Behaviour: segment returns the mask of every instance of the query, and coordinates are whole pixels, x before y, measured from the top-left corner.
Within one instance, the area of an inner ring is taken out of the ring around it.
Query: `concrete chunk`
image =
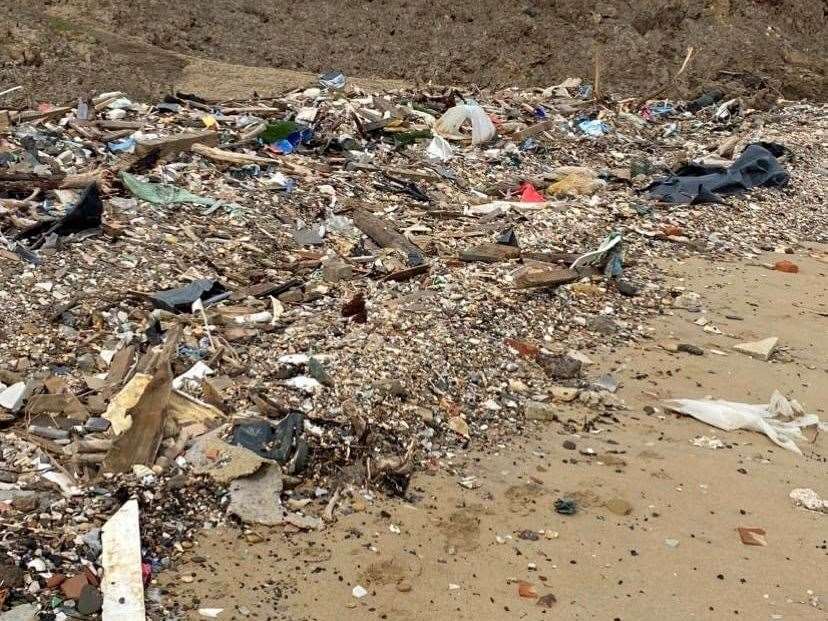
[[[770,337],[756,342],[747,342],[734,345],[733,349],[757,359],[767,361],[775,350],[779,340],[778,337]]]

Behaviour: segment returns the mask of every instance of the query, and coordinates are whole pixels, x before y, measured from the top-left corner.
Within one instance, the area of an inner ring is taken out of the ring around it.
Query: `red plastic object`
[[[520,185],[521,197],[521,202],[545,202],[546,199],[538,192],[530,182],[524,182]]]

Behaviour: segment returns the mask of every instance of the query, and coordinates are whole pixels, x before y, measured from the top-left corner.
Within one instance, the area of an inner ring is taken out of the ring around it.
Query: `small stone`
[[[298,228],[294,230],[294,239],[298,246],[304,246],[319,245],[323,243],[322,235],[321,237],[318,227],[307,227],[305,228]]]
[[[65,581],[66,577],[62,574],[53,574],[48,578],[46,580],[46,588],[54,588],[61,585]]]
[[[22,513],[32,513],[38,509],[39,503],[37,496],[34,495],[30,496],[22,496],[14,499],[11,504],[14,509]]]
[[[557,513],[563,515],[573,515],[577,512],[577,508],[575,500],[566,498],[559,498],[554,503],[554,508]]]
[[[747,342],[734,345],[733,349],[757,359],[767,361],[775,350],[779,340],[778,337],[771,337],[755,342]]]
[[[767,546],[767,542],[765,538],[766,532],[764,529],[756,528],[738,527],[737,530],[742,543],[746,545],[757,546]]]
[[[619,279],[615,281],[617,290],[623,295],[629,297],[636,297],[639,293],[639,289],[634,285],[628,281],[623,279]]]
[[[435,418],[434,413],[431,409],[424,407],[419,406],[415,406],[413,410],[422,420],[428,424],[432,424]]]
[[[333,381],[331,377],[328,373],[322,361],[315,357],[311,357],[308,361],[307,365],[308,373],[311,377],[317,380],[321,384],[328,387],[333,387]]]
[[[587,366],[595,364],[595,362],[585,354],[579,351],[575,350],[571,350],[565,355],[568,357],[576,361],[581,363],[582,366]]]
[[[396,584],[396,590],[400,592],[406,593],[411,591],[413,587],[412,587],[411,583],[404,580]]]
[[[99,589],[90,585],[86,585],[81,591],[79,599],[77,601],[77,609],[79,613],[86,615],[92,614],[101,610],[103,600],[102,595]]]
[[[540,354],[537,359],[549,378],[556,379],[573,379],[580,377],[582,362],[568,355],[554,355]]]
[[[569,450],[574,450],[578,447],[577,446],[575,442],[571,440],[565,440],[562,445],[564,449]]]
[[[22,604],[12,608],[6,612],[0,613],[0,621],[37,621],[39,616],[37,607],[32,604]]]
[[[677,548],[679,544],[679,540],[670,538],[668,538],[664,540],[664,541],[667,546],[671,548]]]
[[[23,586],[24,578],[24,573],[22,569],[15,565],[4,561],[0,561],[0,585],[10,588],[15,589]]]
[[[108,419],[101,417],[91,417],[84,422],[84,429],[88,432],[92,433],[97,432],[102,432],[106,431],[110,428],[111,424]]]
[[[73,576],[64,581],[61,586],[61,590],[66,597],[70,599],[78,600],[84,587],[89,585],[88,577],[84,572]]]
[[[368,590],[363,587],[357,584],[352,590],[352,594],[355,598],[359,599],[363,598],[368,595]]]
[[[547,403],[535,401],[527,401],[525,405],[525,418],[529,420],[552,421],[557,419],[557,409],[554,405]]]
[[[524,598],[533,599],[538,597],[537,592],[532,584],[524,581],[518,581],[518,593],[520,597]]]
[[[96,362],[95,357],[90,353],[86,353],[79,356],[76,360],[76,364],[78,368],[84,371],[93,371],[96,367]]]
[[[301,289],[297,287],[295,287],[283,293],[278,296],[278,301],[286,303],[299,303],[304,299],[304,295]]]
[[[89,549],[93,553],[95,557],[99,556],[102,551],[101,534],[101,528],[95,528],[90,530],[82,536],[82,541]]]
[[[608,510],[617,515],[624,516],[629,515],[632,511],[632,505],[627,501],[616,497],[609,500],[605,503],[605,506]]]
[[[704,354],[704,350],[702,348],[692,344],[686,343],[681,343],[677,345],[677,351],[687,353],[694,355],[701,356]]]
[[[605,453],[598,456],[596,459],[605,465],[610,466],[626,466],[626,461],[616,455],[609,453]]]
[[[448,424],[449,428],[456,433],[466,438],[470,438],[470,430],[468,424],[462,417],[456,416],[449,419]]]
[[[580,392],[578,388],[559,386],[553,386],[550,390],[551,397],[556,401],[566,402],[570,402],[575,400]]]
[[[394,379],[385,379],[374,382],[374,388],[381,394],[385,396],[391,396],[403,398],[407,397],[407,390],[400,380]]]
[[[617,330],[617,326],[614,320],[607,316],[601,315],[597,315],[588,318],[586,324],[587,329],[594,332],[608,336],[614,334]]]
[[[679,351],[679,346],[680,344],[676,341],[667,340],[659,342],[659,347],[669,352],[675,353]]]
[[[673,307],[683,309],[693,312],[699,312],[702,310],[700,294],[691,292],[687,292],[680,295],[673,300]]]
[[[106,411],[108,405],[108,401],[102,394],[94,394],[86,397],[86,409],[92,414],[101,414]]]
[[[324,262],[322,266],[322,273],[324,281],[331,283],[337,283],[343,281],[347,281],[353,279],[353,269],[349,264],[339,259],[331,259]]]

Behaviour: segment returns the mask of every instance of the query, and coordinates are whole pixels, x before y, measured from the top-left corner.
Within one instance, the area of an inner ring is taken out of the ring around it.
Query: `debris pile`
[[[69,106],[0,111],[0,265],[3,279],[0,332],[0,551],[0,608],[35,604],[58,615],[141,615],[128,592],[137,575],[122,559],[142,557],[144,582],[184,550],[198,529],[226,520],[296,529],[317,529],[333,519],[340,498],[366,486],[405,496],[412,469],[469,445],[496,446],[538,421],[554,421],[575,431],[613,424],[624,407],[615,378],[592,371],[590,353],[651,338],[648,318],[699,299],[666,285],[653,259],[705,253],[717,257],[796,247],[802,239],[826,234],[805,215],[786,208],[785,185],[800,183],[807,171],[791,167],[797,144],[778,145],[787,130],[822,112],[806,104],[785,102],[765,125],[738,101],[722,106],[592,98],[592,89],[575,79],[550,88],[467,94],[437,89],[365,94],[332,74],[321,85],[271,100],[210,102],[179,92],[152,103],[137,103],[118,91],[81,99]],[[127,575],[117,589],[101,582],[101,569]],[[134,532],[140,512],[141,550],[115,533]],[[575,512],[574,501],[560,500],[559,513]]]

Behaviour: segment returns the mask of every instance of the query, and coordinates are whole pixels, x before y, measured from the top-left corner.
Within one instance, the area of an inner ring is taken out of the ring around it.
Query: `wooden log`
[[[276,165],[280,162],[275,159],[233,152],[211,147],[204,144],[196,143],[191,146],[191,151],[214,161],[224,163],[236,165],[258,164],[267,166]]]
[[[28,110],[17,113],[13,118],[13,122],[17,123],[49,119],[62,116],[72,109],[69,107],[59,107],[48,111]]]
[[[392,248],[401,252],[406,256],[409,267],[419,265],[424,262],[424,257],[421,249],[393,228],[390,223],[364,210],[356,210],[353,216],[354,224],[364,233],[383,248]]]
[[[94,125],[101,129],[114,131],[119,130],[127,130],[125,129],[138,130],[144,126],[144,123],[137,121],[111,120],[100,119],[93,122]]]
[[[45,190],[83,188],[93,183],[101,182],[101,172],[92,172],[73,175],[53,175],[41,177],[33,173],[0,173],[0,191],[28,192],[33,188]]]
[[[169,160],[184,151],[189,151],[193,144],[199,143],[213,146],[218,144],[218,133],[210,130],[175,134],[168,136],[139,142],[136,146],[135,153],[123,156],[112,168],[114,174],[140,167],[151,167],[160,161]]]

